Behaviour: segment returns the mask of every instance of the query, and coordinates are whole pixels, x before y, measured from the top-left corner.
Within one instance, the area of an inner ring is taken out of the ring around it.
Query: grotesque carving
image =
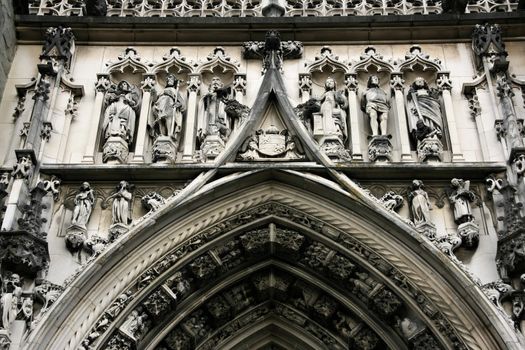
[[[435,238],[436,230],[435,226],[432,222],[430,214],[431,205],[427,194],[423,187],[423,182],[420,180],[413,180],[411,191],[409,194],[409,198],[412,220],[415,226],[416,230],[431,240]]]
[[[411,86],[408,95],[408,101],[410,113],[409,122],[410,131],[413,138],[417,145],[418,156],[421,161],[431,159],[440,160],[443,146],[440,140],[442,136],[443,124],[440,103],[438,99],[438,91],[435,89],[430,89],[427,82],[421,77],[417,77]]]
[[[27,155],[23,155],[18,158],[17,162],[14,166],[11,175],[14,179],[23,179],[27,180],[31,177],[33,168],[33,164],[31,158]]]
[[[371,75],[368,80],[367,89],[363,95],[362,100],[361,107],[368,116],[370,120],[370,125],[372,133],[372,136],[387,135],[387,122],[390,105],[389,98],[386,92],[380,88],[380,83],[378,75]]]
[[[145,208],[151,212],[158,210],[158,209],[166,203],[166,200],[159,194],[155,192],[149,192],[149,193],[143,196],[141,200],[142,203],[144,207]]]
[[[174,157],[167,157],[163,155],[169,154],[175,155],[180,140],[180,136],[182,129],[182,125],[183,115],[186,109],[185,102],[180,93],[178,84],[179,80],[172,74],[168,74],[166,80],[166,85],[164,89],[158,96],[153,106],[153,111],[149,124],[151,137],[154,139],[153,153],[154,161],[163,160],[168,160],[173,161]],[[168,147],[170,152],[160,152],[159,150]]]
[[[392,211],[396,211],[402,207],[403,205],[403,197],[394,193],[393,191],[386,192],[379,200],[387,210]]]
[[[103,149],[103,162],[116,161],[122,163],[126,161],[130,145],[133,141],[134,132],[138,109],[140,108],[140,97],[139,90],[134,86],[125,81],[120,81],[115,88],[114,86],[106,93],[104,118],[103,127],[103,140],[105,143]]]
[[[479,227],[474,222],[474,218],[471,211],[470,202],[474,201],[475,197],[474,193],[469,189],[470,185],[470,181],[466,181],[455,178],[451,180],[451,186],[452,190],[449,194],[449,199],[454,209],[454,219],[458,225],[458,233],[467,247],[472,248],[477,245],[479,238]]]

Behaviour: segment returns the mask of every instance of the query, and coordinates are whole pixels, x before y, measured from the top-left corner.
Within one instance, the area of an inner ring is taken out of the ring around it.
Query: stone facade
[[[2,95],[6,84],[11,65],[15,56],[16,48],[16,37],[14,23],[14,14],[12,1],[8,0],[2,0],[0,4],[0,28],[1,32],[0,49],[0,96]]]
[[[275,349],[523,349],[525,316],[525,224],[523,204],[525,197],[525,103],[524,13],[517,11],[517,2],[422,2],[371,3],[276,1],[247,2],[105,1],[36,0],[20,7],[15,25],[19,41],[0,104],[0,218],[0,349],[9,349]]]

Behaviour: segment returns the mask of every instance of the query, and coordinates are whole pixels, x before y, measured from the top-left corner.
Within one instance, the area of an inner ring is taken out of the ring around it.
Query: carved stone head
[[[422,77],[417,77],[414,81],[412,85],[412,86],[414,90],[423,89],[427,90],[429,89],[428,84],[424,78]]]
[[[126,93],[131,91],[131,87],[129,83],[127,81],[123,80],[124,81],[120,81],[117,86],[117,91],[121,93]]]
[[[223,87],[224,85],[222,81],[219,77],[215,76],[214,76],[211,81],[209,88],[210,93],[211,92],[214,92]]]
[[[330,77],[326,79],[325,84],[325,90],[328,91],[336,90],[336,84],[335,80],[331,77]]]
[[[83,182],[80,187],[81,192],[82,191],[86,191],[90,190],[90,184],[87,182]]]
[[[375,87],[379,87],[379,85],[380,81],[378,76],[376,75],[371,75],[368,80],[367,84],[367,88]]]
[[[423,187],[424,186],[422,181],[420,180],[415,179],[414,181],[413,179],[412,185],[412,189],[414,190],[418,189],[422,189]]]
[[[179,81],[174,74],[168,74],[166,78],[166,87],[177,87]]]

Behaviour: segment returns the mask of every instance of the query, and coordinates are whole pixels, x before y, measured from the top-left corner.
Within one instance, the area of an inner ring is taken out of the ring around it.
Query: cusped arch
[[[144,62],[140,56],[135,48],[131,47],[127,47],[118,57],[116,61],[108,61],[105,65],[104,72],[102,73],[109,74],[117,72],[124,73],[124,69],[131,69],[132,74],[138,73],[150,73],[153,67],[153,63],[148,62]]]
[[[169,276],[176,271],[176,264],[190,258],[191,253],[210,243],[211,238],[227,240],[226,232],[234,232],[227,225],[230,219],[236,217],[240,226],[255,222],[247,213],[261,213],[261,206],[288,208],[288,219],[276,223],[303,226],[322,224],[310,233],[322,238],[323,244],[332,248],[337,244],[342,247],[334,255],[346,250],[346,257],[369,269],[377,277],[410,308],[420,312],[432,333],[444,348],[501,349],[505,348],[516,349],[520,347],[515,333],[494,309],[475,284],[433,246],[402,221],[357,193],[348,193],[328,180],[311,176],[301,176],[295,172],[267,170],[247,173],[216,180],[182,201],[174,201],[143,220],[84,269],[31,333],[26,349],[76,349],[84,341],[95,338],[93,344],[102,345],[102,339],[122,325],[132,310],[160,288],[164,288]],[[108,310],[119,311],[107,317]],[[273,217],[283,217],[281,211]]]

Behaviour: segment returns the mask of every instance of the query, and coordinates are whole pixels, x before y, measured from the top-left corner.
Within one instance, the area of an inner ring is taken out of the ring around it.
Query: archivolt
[[[222,273],[233,273],[237,265],[226,268],[220,253],[231,254],[231,250],[221,248],[234,238],[267,224],[280,225],[282,229],[291,229],[306,237],[298,251],[302,257],[294,265],[287,261],[286,273],[297,278],[296,265],[311,278],[317,278],[323,288],[330,288],[344,296],[336,300],[392,347],[402,338],[405,345],[411,341],[408,332],[395,331],[396,315],[421,324],[432,341],[445,348],[498,349],[519,347],[513,332],[493,309],[476,286],[443,255],[400,220],[380,207],[376,207],[321,181],[317,181],[285,172],[265,172],[236,177],[231,181],[217,181],[216,185],[209,185],[178,206],[165,208],[138,226],[95,260],[72,284],[31,335],[27,349],[76,349],[82,341],[99,347],[118,337],[125,338],[125,323],[132,311],[142,308],[158,326],[151,329],[165,335],[192,314],[182,312],[183,293],[177,289],[176,279],[198,278],[191,264],[203,260],[212,260]],[[377,284],[403,305],[389,316],[383,328],[373,325],[381,311],[373,308],[375,294],[359,297],[359,281],[366,283],[357,273],[366,273],[370,278],[368,286]],[[158,342],[161,338],[145,335],[141,347]],[[323,326],[340,339],[345,339],[333,324]],[[167,323],[166,314],[178,316],[179,322]],[[313,312],[313,304],[297,312]],[[209,286],[211,279],[201,279],[204,287]],[[219,274],[213,276],[217,282],[225,279]],[[199,303],[193,302],[191,311],[198,308]],[[243,246],[239,248],[246,256],[247,248]],[[280,301],[268,298],[273,304]],[[180,305],[173,301],[178,297]]]

